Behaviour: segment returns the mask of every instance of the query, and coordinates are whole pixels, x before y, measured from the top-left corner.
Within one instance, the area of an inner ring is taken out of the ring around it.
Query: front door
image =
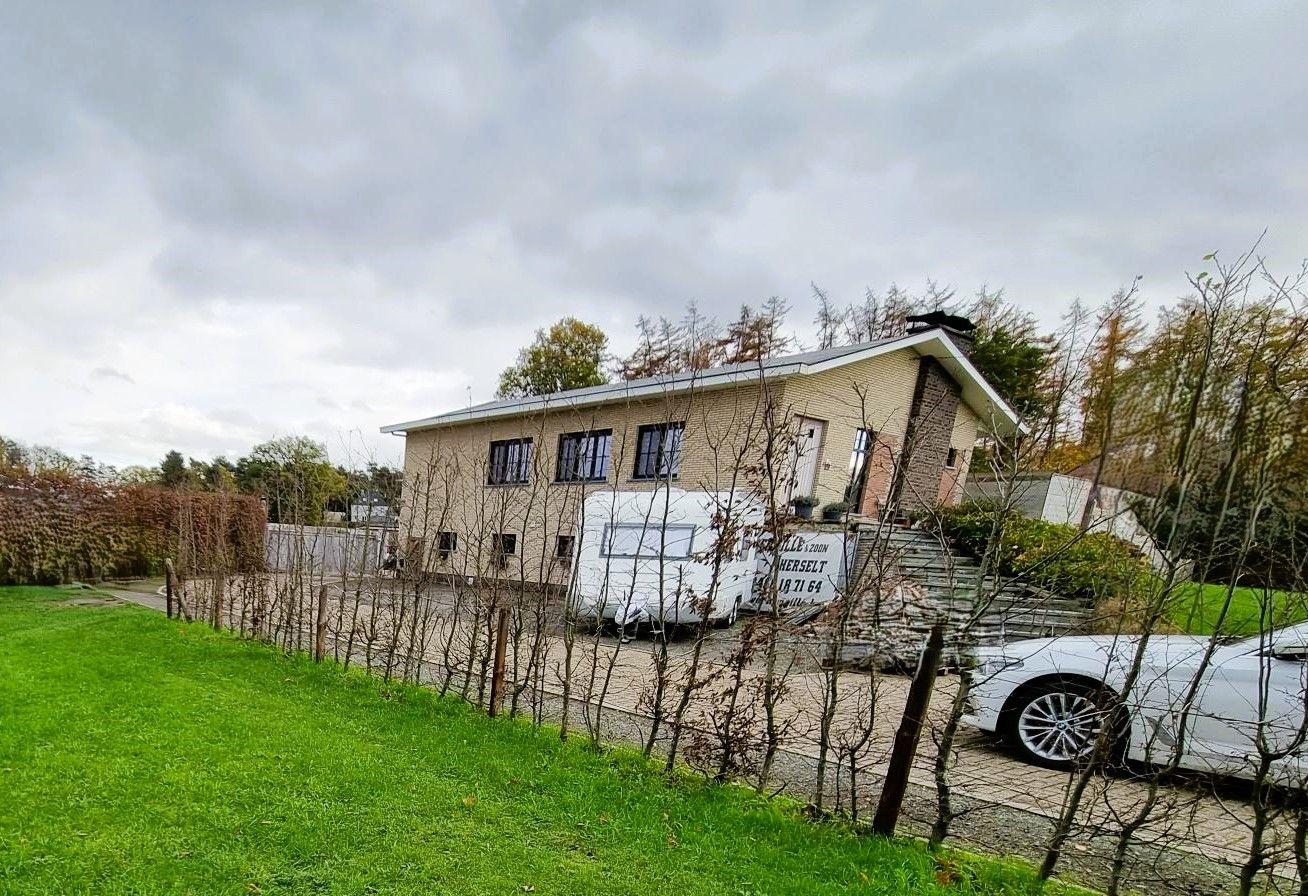
[[[815,493],[818,470],[825,425],[823,421],[805,417],[796,417],[795,450],[795,473],[790,497],[808,496]]]

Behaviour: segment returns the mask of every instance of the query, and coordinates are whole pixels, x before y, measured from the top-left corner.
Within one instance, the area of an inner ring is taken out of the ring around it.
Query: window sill
[[[528,485],[531,483],[523,481],[525,482],[522,482],[485,483],[485,487],[490,488],[506,488],[523,487]]]

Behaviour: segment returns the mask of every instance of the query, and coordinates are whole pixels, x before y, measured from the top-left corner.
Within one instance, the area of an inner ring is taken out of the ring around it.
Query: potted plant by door
[[[823,507],[822,514],[822,520],[826,522],[838,522],[842,520],[849,508],[849,503],[842,501],[838,501],[827,504]]]
[[[805,519],[812,519],[813,509],[819,503],[816,497],[811,495],[793,497],[791,503],[795,516]]]

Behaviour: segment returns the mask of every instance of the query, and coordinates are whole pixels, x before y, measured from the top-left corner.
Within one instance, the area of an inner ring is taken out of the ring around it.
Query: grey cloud
[[[462,402],[468,384],[480,399],[532,330],[567,312],[603,322],[621,351],[637,314],[677,315],[689,298],[720,317],[775,293],[792,299],[802,326],[810,280],[842,298],[931,276],[969,291],[985,280],[1052,320],[1072,295],[1099,296],[1140,272],[1165,301],[1181,288],[1178,272],[1210,249],[1242,247],[1269,226],[1269,252],[1295,258],[1308,243],[1300,147],[1308,144],[1308,64],[1298,46],[1308,9],[1292,3],[1037,6],[1027,3],[879,8],[865,4],[597,3],[372,6],[358,3],[83,3],[18,5],[0,33],[0,121],[0,327],[30,333],[32,350],[114,360],[131,334],[156,333],[148,352],[191,375],[183,387],[130,367],[143,388],[168,392],[132,442],[222,443],[222,429],[265,437],[289,425],[372,431],[376,414],[423,415],[438,407],[392,408],[392,402]],[[295,351],[279,350],[279,332],[240,332],[241,327],[285,327]],[[248,421],[215,417],[243,401],[257,406]],[[214,353],[259,347],[228,366]],[[35,403],[21,418],[38,431],[44,418]],[[202,380],[211,365],[231,381]]]
[[[91,377],[95,379],[105,379],[116,380],[130,384],[135,385],[135,380],[130,375],[112,367],[97,367],[91,371]]]

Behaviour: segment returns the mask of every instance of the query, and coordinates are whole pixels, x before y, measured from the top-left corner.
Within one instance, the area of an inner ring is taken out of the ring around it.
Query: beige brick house
[[[405,483],[401,523],[408,560],[434,572],[560,583],[566,579],[580,500],[592,490],[672,487],[716,491],[747,489],[774,493],[780,502],[811,494],[821,504],[846,501],[859,513],[875,517],[888,506],[916,508],[959,499],[978,432],[1012,432],[1020,422],[968,360],[965,335],[939,326],[921,327],[901,337],[677,375],[624,382],[525,399],[497,401],[385,427],[381,431],[405,436]]]

